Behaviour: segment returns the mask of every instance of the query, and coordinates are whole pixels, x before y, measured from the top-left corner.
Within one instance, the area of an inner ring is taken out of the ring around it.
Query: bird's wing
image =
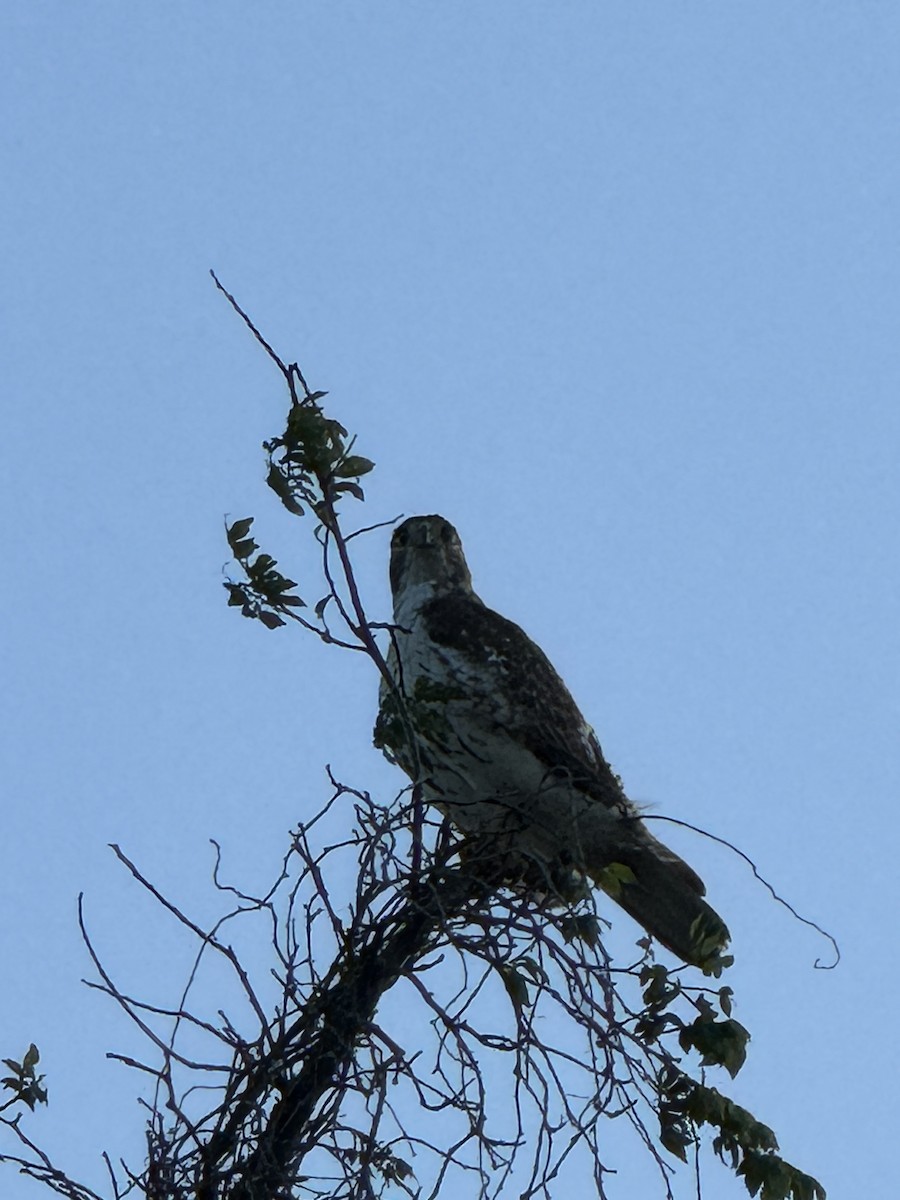
[[[518,625],[466,594],[452,594],[433,599],[424,606],[422,615],[431,641],[463,657],[473,668],[466,676],[470,687],[476,680],[485,697],[501,701],[508,721],[507,732],[552,772],[566,772],[579,789],[606,806],[634,813],[619,781],[604,758],[599,743],[568,690],[546,655]]]

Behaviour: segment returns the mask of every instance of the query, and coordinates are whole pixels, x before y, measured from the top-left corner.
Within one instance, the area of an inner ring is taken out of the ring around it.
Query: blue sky
[[[831,1196],[885,1194],[894,1171],[892,1097],[900,1062],[888,999],[896,984],[898,729],[898,484],[900,360],[900,10],[890,4],[681,3],[213,4],[9,5],[0,22],[3,427],[0,462],[6,525],[2,718],[7,801],[4,807],[2,1055],[40,1044],[52,1099],[31,1126],[73,1171],[101,1184],[100,1149],[141,1157],[136,1081],[103,1054],[137,1045],[109,1005],[78,982],[90,970],[74,924],[79,890],[103,956],[135,993],[178,986],[187,957],[105,848],[117,841],[175,898],[202,918],[211,914],[209,837],[222,842],[232,877],[250,885],[273,875],[290,828],[328,795],[323,767],[387,797],[400,781],[369,745],[377,684],[371,671],[306,639],[241,621],[223,602],[224,516],[256,515],[267,546],[301,582],[316,571],[310,544],[264,490],[260,442],[281,428],[280,381],[208,281],[213,266],[285,358],[295,358],[379,468],[368,482],[367,520],[438,511],[458,525],[482,597],[526,627],[558,665],[635,800],[735,841],[794,905],[836,934],[844,957],[834,973],[812,969],[828,946],[778,908],[733,855],[681,831],[669,838],[702,872],[735,937],[737,1014],[753,1033],[750,1058],[732,1093],[780,1134],[784,1155],[823,1180]],[[359,544],[358,570],[374,618],[388,615],[386,532]],[[727,1199],[746,1193],[713,1164],[706,1193]],[[4,1196],[38,1194],[8,1176]]]

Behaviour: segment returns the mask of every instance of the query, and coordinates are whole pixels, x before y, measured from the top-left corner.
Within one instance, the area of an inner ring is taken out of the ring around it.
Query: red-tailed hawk
[[[691,867],[651,835],[605,759],[594,734],[549,660],[518,626],[487,607],[473,591],[470,574],[456,530],[444,518],[436,515],[408,518],[393,534],[390,569],[396,626],[390,664],[398,690],[383,685],[375,742],[423,788],[427,799],[499,856],[520,864],[521,878],[539,892],[568,869],[591,877],[655,938],[683,960],[701,966],[713,964],[729,939],[726,926],[704,899],[705,885]]]

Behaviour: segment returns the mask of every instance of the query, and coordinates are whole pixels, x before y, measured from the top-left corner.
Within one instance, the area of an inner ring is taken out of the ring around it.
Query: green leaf
[[[340,422],[332,418],[328,418],[326,424],[330,436],[336,444],[348,436],[348,431]]]
[[[802,1172],[775,1154],[750,1151],[744,1157],[736,1173],[744,1178],[747,1189],[752,1197],[760,1192],[761,1200],[786,1200],[789,1196],[796,1200],[826,1200],[825,1190],[818,1181]]]
[[[296,439],[304,443],[324,441],[327,435],[326,420],[322,411],[315,403],[304,403],[291,408],[288,417],[286,431]]]
[[[679,1036],[679,1044],[684,1051],[694,1049],[700,1054],[702,1065],[722,1065],[734,1079],[744,1062],[746,1057],[746,1046],[750,1036],[747,1029],[734,1020],[714,1021],[702,1016],[682,1030]]]
[[[231,547],[234,558],[240,562],[246,562],[250,557],[258,548],[257,543],[252,539],[232,543]]]
[[[268,554],[260,553],[250,567],[250,573],[254,576],[260,576],[264,575],[276,565],[277,561]]]
[[[776,1156],[752,1151],[745,1155],[736,1173],[744,1177],[747,1188],[751,1195],[755,1195],[761,1190],[762,1200],[786,1200],[791,1190],[792,1172],[788,1164]]]
[[[261,611],[258,615],[260,621],[269,629],[274,629],[280,626],[284,626],[286,623],[284,619],[276,613],[268,611]]]
[[[826,1193],[824,1187],[814,1178],[794,1169],[793,1194],[795,1200],[826,1200]]]
[[[365,498],[363,490],[357,483],[346,481],[335,485],[332,490],[334,494],[345,493],[349,493],[362,502]]]
[[[304,516],[304,509],[297,500],[290,481],[276,463],[271,463],[266,479],[267,485],[274,491],[285,508],[294,515]]]
[[[313,502],[312,508],[319,520],[326,529],[330,529],[335,523],[328,505],[325,500]]]
[[[305,403],[291,408],[283,441],[289,452],[289,460],[299,467],[312,473],[320,478],[329,472],[344,455],[343,439],[346,435],[346,430],[339,422],[326,418],[320,408],[313,403]]]
[[[648,1014],[642,1015],[635,1024],[635,1033],[642,1040],[649,1044],[657,1041],[667,1029],[683,1027],[684,1023],[681,1018],[674,1014],[667,1013],[654,1015]]]
[[[688,1133],[679,1126],[673,1125],[663,1125],[660,1130],[660,1141],[664,1148],[682,1161],[687,1163],[687,1148],[692,1144],[693,1140]]]
[[[599,941],[599,922],[596,916],[591,913],[565,916],[560,920],[560,930],[565,941],[570,944],[577,940],[582,941],[593,949]]]
[[[222,584],[229,593],[228,606],[239,606],[248,603],[248,597],[242,585],[229,582]]]
[[[681,993],[681,986],[678,980],[670,979],[668,970],[660,964],[647,965],[641,970],[639,978],[644,989],[643,996],[644,1002],[649,1008],[658,1010],[665,1007],[677,996]]]
[[[37,1103],[47,1103],[47,1092],[43,1084],[43,1076],[35,1075],[35,1067],[40,1057],[37,1047],[32,1043],[28,1048],[21,1064],[11,1059],[2,1060],[13,1074],[0,1080],[1,1085],[14,1093],[14,1099],[23,1103],[32,1111]]]
[[[383,1152],[372,1162],[375,1169],[389,1182],[403,1181],[413,1175],[411,1166],[404,1160],[387,1152]]]
[[[618,898],[621,894],[623,885],[637,882],[633,870],[625,864],[614,862],[599,870],[591,873],[595,883],[614,899]]]
[[[250,517],[235,521],[230,527],[227,527],[227,537],[229,544],[233,548],[235,544],[246,538],[253,524],[254,518]]]
[[[334,475],[339,478],[358,478],[374,470],[375,463],[367,458],[356,455],[349,455],[335,467]]]

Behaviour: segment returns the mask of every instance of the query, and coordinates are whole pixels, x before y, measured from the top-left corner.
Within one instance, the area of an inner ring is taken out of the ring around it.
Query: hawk
[[[433,515],[408,518],[393,533],[390,568],[395,626],[389,664],[395,687],[383,682],[374,741],[423,788],[426,799],[440,808],[457,827],[514,869],[530,891],[566,895],[557,882],[562,875],[587,877],[608,892],[645,930],[685,962],[705,967],[715,962],[730,937],[722,920],[704,900],[704,883],[688,864],[651,835],[603,755],[595,735],[547,657],[519,626],[492,610],[476,595],[458,534],[444,517]]]

